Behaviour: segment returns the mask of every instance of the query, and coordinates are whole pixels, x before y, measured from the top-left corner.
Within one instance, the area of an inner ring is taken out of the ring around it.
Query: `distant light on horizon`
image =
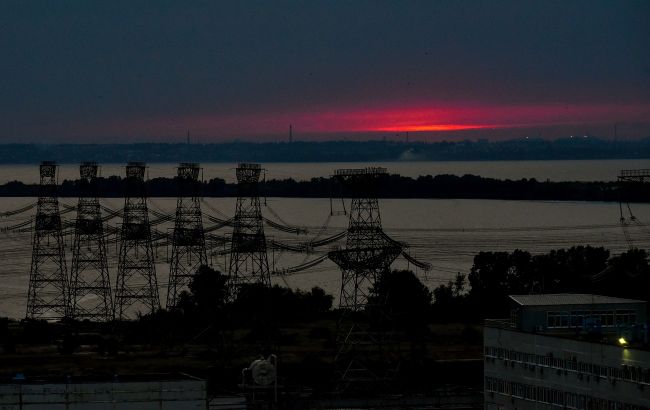
[[[494,125],[473,125],[451,124],[432,124],[430,125],[409,125],[397,126],[379,127],[367,130],[367,131],[386,132],[424,132],[449,131],[468,130],[490,128],[494,128]]]

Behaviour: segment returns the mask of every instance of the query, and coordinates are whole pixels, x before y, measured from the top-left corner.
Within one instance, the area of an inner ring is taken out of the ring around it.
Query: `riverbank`
[[[451,175],[422,176],[415,178],[396,175],[388,175],[381,181],[377,194],[379,198],[460,199],[542,200],[565,201],[592,201],[613,202],[621,200],[631,202],[650,202],[650,184],[636,183],[621,184],[616,182],[583,182],[579,181],[567,182],[539,181],[535,179],[503,180],[470,175],[459,176]],[[324,198],[349,196],[349,192],[330,178],[313,178],[307,181],[297,181],[293,179],[276,179],[260,182],[259,187],[260,196],[295,198]],[[199,184],[200,195],[204,197],[237,197],[237,183],[229,183],[219,177]],[[175,197],[179,195],[178,184],[174,178],[155,178],[145,182],[149,197]],[[0,197],[37,197],[39,193],[39,185],[13,181],[0,185]],[[116,175],[105,178],[98,178],[97,185],[98,197],[118,198],[124,196],[124,180]],[[58,196],[63,197],[77,197],[79,193],[79,183],[74,180],[65,180],[58,186]]]

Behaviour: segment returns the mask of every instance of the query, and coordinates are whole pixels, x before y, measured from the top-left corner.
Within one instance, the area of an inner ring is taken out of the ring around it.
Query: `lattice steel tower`
[[[645,183],[650,182],[650,169],[630,169],[626,170],[621,170],[618,179],[619,184],[618,188],[619,196],[619,203],[620,221],[623,233],[630,249],[636,248],[632,236],[628,230],[630,226],[636,226],[645,230],[646,226],[635,216],[630,205],[630,202],[641,200],[642,195],[636,198],[632,195],[635,191],[634,187],[639,188]],[[637,192],[643,192],[642,188],[637,190]]]
[[[387,357],[377,354],[387,340],[387,332],[367,328],[367,322],[362,321],[359,316],[369,305],[370,288],[374,286],[379,276],[390,269],[390,264],[402,253],[403,245],[390,238],[383,232],[376,191],[379,181],[388,175],[384,168],[365,168],[363,169],[341,169],[336,171],[334,177],[342,183],[352,198],[346,244],[343,248],[329,252],[329,256],[341,269],[342,277],[339,306],[342,312],[338,327],[336,365],[340,374],[339,390],[344,390],[355,384],[377,389],[376,382],[387,379],[387,373],[383,365],[371,370],[370,361],[387,361]],[[375,313],[386,314],[382,307],[385,301],[381,301],[373,308]]]
[[[247,164],[243,163],[238,165],[236,172],[238,184],[238,195],[234,220],[229,268],[229,280],[230,294],[233,298],[242,284],[253,283],[259,283],[270,286],[270,276],[267,253],[266,240],[264,232],[259,195],[259,181],[262,170],[259,164]]]
[[[33,238],[33,246],[28,295],[26,318],[32,319],[58,320],[66,316],[68,312],[68,281],[66,267],[64,245],[61,226],[61,219],[57,194],[57,163],[50,161],[45,161],[40,164],[40,184]]]
[[[172,256],[170,264],[170,273],[167,297],[167,308],[171,309],[177,305],[180,292],[188,286],[193,276],[198,270],[200,266],[207,264],[207,259],[205,241],[200,204],[200,183],[198,179],[200,170],[199,164],[193,163],[179,163],[177,179],[179,191],[177,203],[174,228],[172,236]]]
[[[336,171],[334,177],[344,184],[352,198],[346,242],[345,246],[329,253],[329,257],[339,266],[342,272],[342,281],[340,295],[339,308],[355,312],[364,309],[368,302],[368,289],[373,286],[379,275],[390,268],[391,263],[398,257],[402,250],[402,245],[391,239],[383,232],[378,202],[376,192],[378,181],[387,175],[385,168],[366,168],[362,169],[341,169]]]
[[[82,320],[87,319],[93,321],[110,321],[113,317],[113,308],[111,296],[111,286],[107,264],[105,240],[99,200],[97,196],[97,185],[98,165],[94,162],[84,162],[80,166],[79,193],[70,280],[70,316],[75,319]]]
[[[131,317],[134,312],[142,305],[151,313],[160,307],[155,268],[154,254],[144,181],[146,166],[143,162],[129,162],[126,167],[125,194],[125,202],[120,237],[120,248],[115,295],[115,317],[120,320]]]

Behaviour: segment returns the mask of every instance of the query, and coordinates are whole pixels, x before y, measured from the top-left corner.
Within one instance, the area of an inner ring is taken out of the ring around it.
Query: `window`
[[[640,410],[640,407],[616,401],[592,397],[585,394],[553,389],[545,386],[537,386],[499,379],[491,377],[485,377],[485,390],[493,393],[520,399],[553,405],[570,409],[619,410]],[[502,410],[503,407],[487,402],[485,407],[489,409]]]
[[[610,327],[615,326],[615,314],[613,310],[607,311],[594,311],[592,316],[596,325],[599,325],[605,327]]]
[[[636,366],[630,366],[624,364],[620,367],[603,366],[598,364],[579,361],[576,357],[571,354],[565,354],[564,357],[555,357],[550,354],[546,355],[541,355],[494,347],[490,346],[485,347],[486,354],[505,361],[503,363],[513,364],[517,362],[524,364],[547,367],[559,370],[566,370],[577,373],[588,374],[603,378],[609,377],[615,379],[628,380],[645,384],[650,384],[650,369]],[[504,386],[503,389],[510,389],[510,386]]]
[[[569,312],[558,312],[549,311],[547,314],[547,327],[552,328],[565,328],[569,327],[570,319]]]
[[[632,310],[616,310],[616,325],[619,326],[632,325],[636,323],[636,311]]]

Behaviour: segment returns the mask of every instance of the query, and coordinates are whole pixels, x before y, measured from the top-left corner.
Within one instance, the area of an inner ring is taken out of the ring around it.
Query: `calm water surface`
[[[615,254],[626,250],[629,245],[619,224],[619,211],[617,203],[477,200],[390,199],[380,201],[383,225],[386,232],[395,239],[409,243],[411,255],[434,265],[430,272],[418,272],[423,281],[432,288],[452,278],[456,272],[468,273],[474,255],[480,251],[511,251],[518,248],[538,253],[552,249],[581,245],[605,246]],[[261,210],[269,218],[308,228],[310,234],[298,236],[267,228],[267,236],[277,241],[294,244],[328,236],[344,230],[347,225],[346,216],[328,217],[331,203],[326,199],[268,198],[268,206]],[[26,297],[31,255],[31,234],[0,232],[0,279],[0,316],[24,317]],[[340,271],[331,261],[327,260],[314,268],[283,278],[276,277],[273,281],[304,289],[319,286],[337,296],[340,284]],[[650,220],[650,204],[635,205],[631,208],[641,224],[627,229],[633,245],[647,249],[650,245],[650,228],[643,223]],[[298,265],[324,254],[329,248],[325,247],[309,254],[295,254],[269,251],[269,260],[275,270]],[[210,198],[203,201],[203,212],[221,218],[234,213],[235,198]],[[163,306],[169,269],[166,261],[168,249],[162,246],[157,248],[157,274]],[[154,198],[150,200],[150,209],[172,213],[175,206],[175,198]],[[0,198],[0,210],[16,209],[31,202],[32,198]],[[222,245],[213,247],[211,262],[216,269],[223,270],[227,265],[227,257],[222,255],[224,249]],[[117,245],[114,241],[108,248],[108,258],[111,278],[114,282],[117,266]],[[0,219],[0,228],[33,218],[33,210],[20,215]],[[123,201],[116,199],[102,199],[103,204],[113,209],[120,209]],[[231,228],[225,227],[211,233],[217,236],[229,235]],[[156,225],[155,229],[166,232],[173,226],[169,223]],[[70,247],[71,235],[66,239],[69,268],[71,254]],[[409,267],[406,261],[398,260],[393,267]],[[77,201],[67,197],[62,203],[74,205]],[[65,220],[74,218],[74,211],[64,215]],[[108,224],[117,226],[120,219],[112,219]]]
[[[417,272],[427,285],[432,288],[451,279],[457,272],[468,273],[474,255],[480,251],[511,251],[518,248],[538,253],[552,249],[581,245],[605,246],[616,254],[625,250],[631,245],[648,248],[650,244],[650,229],[644,223],[650,220],[650,205],[633,205],[632,209],[640,224],[627,229],[629,241],[620,225],[618,203],[478,200],[455,200],[393,199],[380,201],[384,230],[395,239],[407,242],[412,255],[433,265],[431,272]],[[295,178],[299,180],[329,176],[336,168],[355,168],[372,165],[386,167],[391,172],[413,177],[431,174],[471,174],[502,179],[535,178],[539,180],[566,181],[614,181],[621,169],[650,168],[650,160],[590,160],[586,161],[496,161],[450,162],[328,163],[276,163],[264,164],[269,179]],[[344,230],[347,225],[347,216],[329,217],[330,201],[326,199],[270,198],[263,212],[269,218],[308,228],[309,234],[298,236],[267,228],[267,236],[277,241],[294,244],[320,239]],[[31,233],[0,232],[0,316],[24,317],[31,253]],[[304,289],[319,285],[337,297],[340,284],[340,271],[331,261],[327,260],[311,269],[285,277],[275,277],[273,281]],[[308,254],[293,254],[285,252],[269,251],[269,258],[272,269],[277,271],[315,259],[329,250],[327,246]],[[0,170],[0,183],[16,180],[32,183],[38,182],[38,167],[34,165],[1,165]],[[203,212],[223,219],[234,213],[234,198],[210,198],[203,201]],[[222,178],[234,183],[234,163],[204,163],[203,179]],[[157,249],[157,272],[163,306],[169,269],[166,261],[170,250],[161,245]],[[228,261],[222,244],[211,248],[211,262],[215,268],[224,271]],[[176,164],[151,164],[148,177],[173,177]],[[175,198],[152,198],[149,208],[167,213],[174,213]],[[0,211],[19,208],[35,200],[31,198],[0,198]],[[32,210],[15,216],[0,218],[0,228],[28,221],[34,216]],[[117,268],[117,240],[111,237],[112,241],[108,248],[108,262],[113,282]],[[77,178],[78,165],[65,164],[60,167],[59,180]],[[101,175],[124,175],[123,164],[104,164]],[[101,199],[105,206],[119,210],[123,205],[120,199]],[[228,236],[231,228],[225,227],[211,233],[217,237]],[[171,222],[155,226],[158,231],[167,232],[172,228]],[[66,242],[68,260],[71,256],[72,235],[67,235]],[[395,268],[409,267],[406,261],[397,259]],[[61,203],[75,205],[75,199],[65,198]],[[75,216],[73,211],[63,216],[70,221]],[[112,219],[108,224],[118,226],[120,219]]]

